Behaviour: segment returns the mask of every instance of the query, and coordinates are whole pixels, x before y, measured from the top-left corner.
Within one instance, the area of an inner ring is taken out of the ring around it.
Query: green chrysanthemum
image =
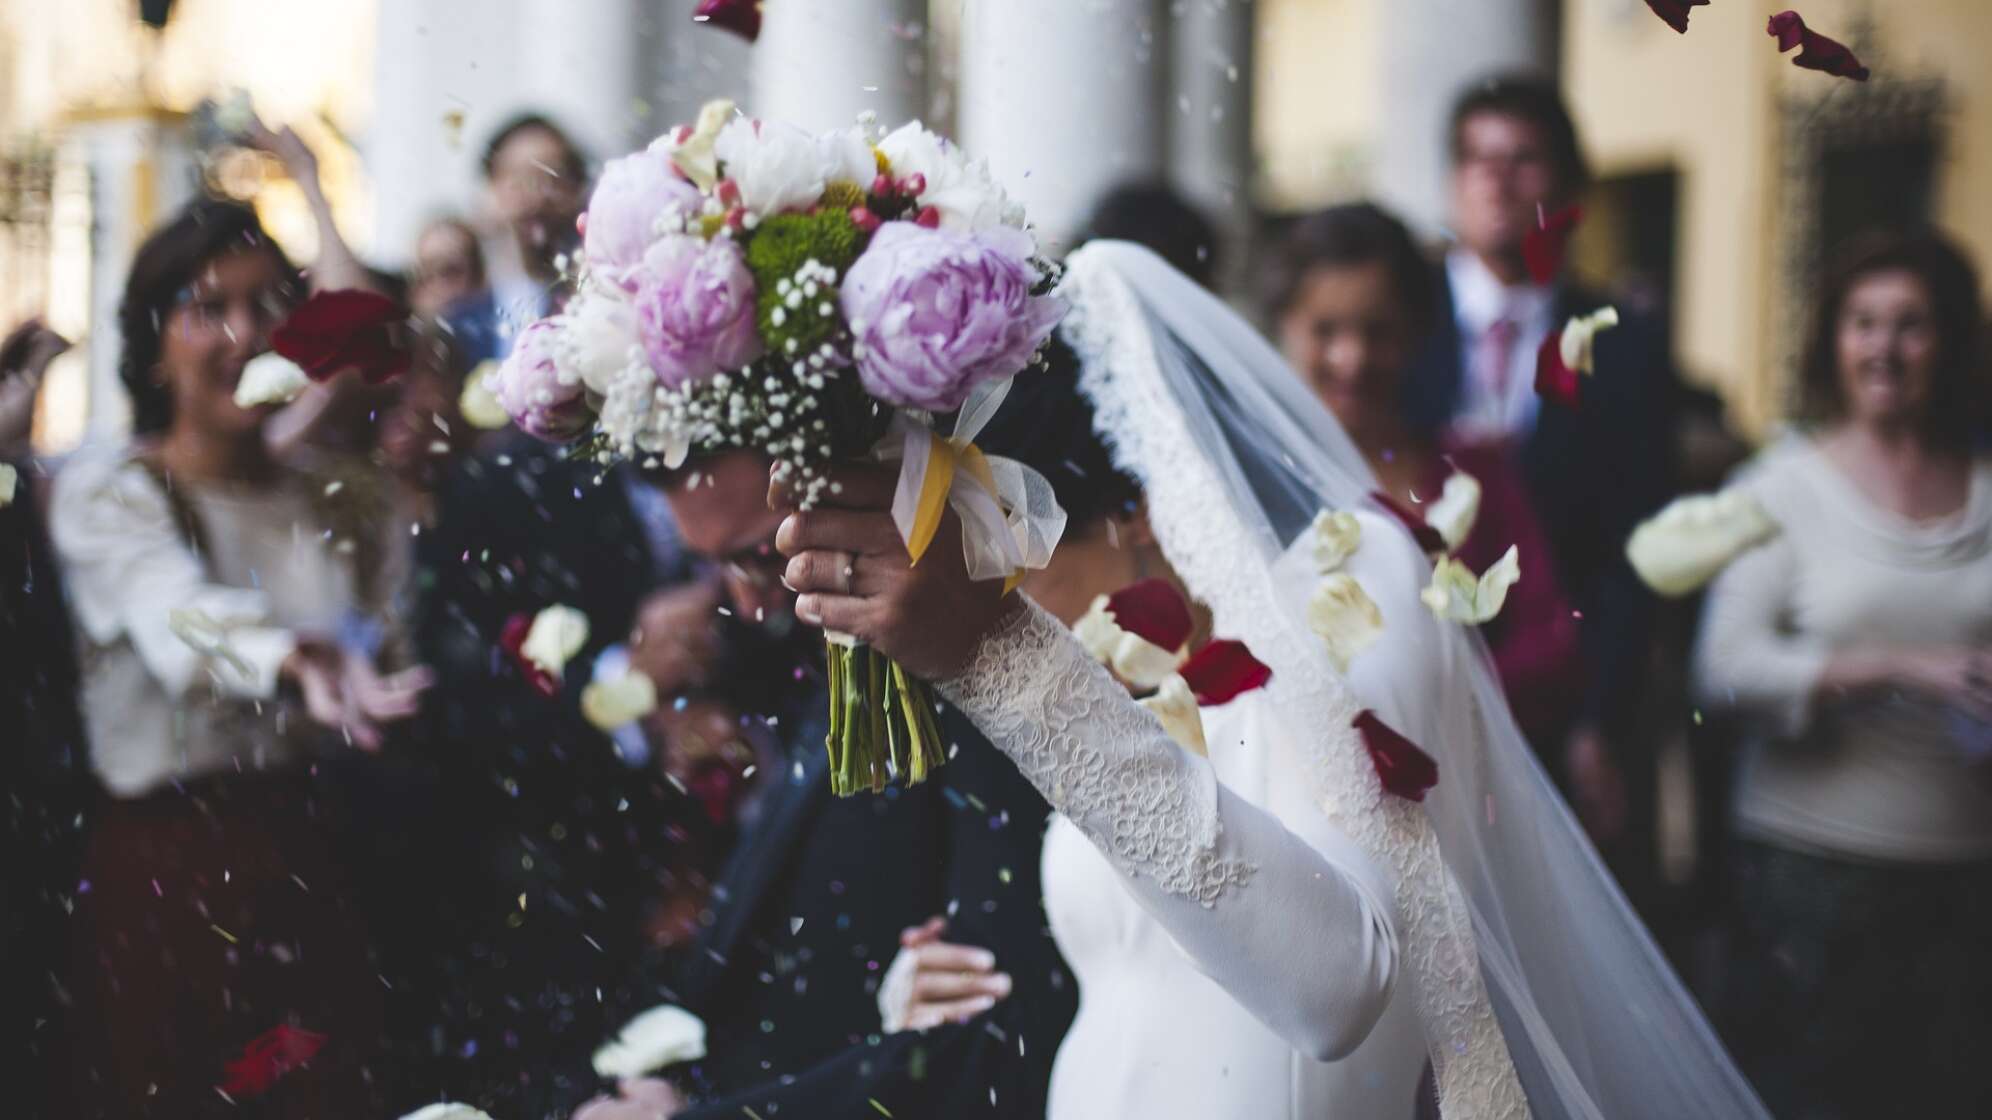
[[[806,354],[833,336],[841,323],[836,311],[836,281],[859,256],[861,235],[846,211],[826,209],[813,214],[783,214],[767,218],[755,229],[746,249],[747,262],[757,285],[757,324],[764,343],[777,355]]]

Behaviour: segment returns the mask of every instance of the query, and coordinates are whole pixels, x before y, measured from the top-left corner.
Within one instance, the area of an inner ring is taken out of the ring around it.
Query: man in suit
[[[1561,275],[1545,285],[1532,282],[1523,255],[1524,240],[1540,219],[1573,202],[1586,183],[1586,169],[1573,123],[1552,83],[1528,77],[1503,77],[1472,87],[1458,100],[1451,120],[1453,236],[1443,263],[1437,328],[1406,378],[1406,408],[1413,423],[1471,441],[1502,441],[1513,448],[1553,549],[1559,572],[1582,618],[1582,637],[1592,672],[1578,717],[1562,741],[1535,745],[1564,784],[1592,835],[1604,847],[1638,836],[1652,760],[1636,755],[1636,723],[1655,605],[1624,559],[1624,544],[1635,524],[1661,506],[1671,493],[1675,384],[1664,328],[1636,314],[1597,337],[1595,376],[1584,379],[1582,405],[1574,410],[1537,397],[1533,385],[1537,348],[1572,316],[1593,311],[1607,302]],[[1628,785],[1635,805],[1628,819]]]
[[[1042,909],[1038,859],[1049,807],[1008,761],[958,715],[942,713],[951,760],[924,784],[840,799],[830,794],[824,738],[828,722],[819,633],[793,628],[792,596],[781,583],[784,560],[772,545],[781,514],[767,508],[768,463],[752,453],[734,453],[695,463],[664,484],[688,546],[723,569],[734,616],[760,623],[788,659],[758,658],[782,688],[761,710],[783,741],[780,773],[772,774],[757,815],[717,885],[701,938],[677,974],[642,977],[623,994],[632,1013],[665,1001],[685,1006],[707,1022],[707,1059],[674,1072],[679,1090],[698,1101],[670,1115],[693,1120],[782,1115],[873,1120],[879,1116],[1042,1116],[1053,1054],[1076,1009],[1076,989],[1049,935]],[[987,949],[1011,975],[1017,994],[962,1022],[882,1036],[877,988],[905,930],[935,914],[951,915],[950,939]]]

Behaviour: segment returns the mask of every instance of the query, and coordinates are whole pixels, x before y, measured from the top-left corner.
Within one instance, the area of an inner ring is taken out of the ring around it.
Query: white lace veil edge
[[[1142,483],[1151,520],[1170,562],[1216,617],[1219,632],[1242,639],[1273,668],[1280,712],[1320,732],[1312,777],[1329,817],[1399,879],[1400,935],[1449,1120],[1525,1114],[1508,1089],[1518,1080],[1533,1116],[1624,1120],[1768,1116],[1625,900],[1515,726],[1484,648],[1474,631],[1446,623],[1434,629],[1431,696],[1410,692],[1372,706],[1439,760],[1440,781],[1422,807],[1384,795],[1349,721],[1358,703],[1305,622],[1305,603],[1283,562],[1319,510],[1363,507],[1377,484],[1352,442],[1249,323],[1147,250],[1126,243],[1094,242],[1072,254],[1062,294],[1073,304],[1064,331],[1082,361],[1081,383],[1118,465]]]

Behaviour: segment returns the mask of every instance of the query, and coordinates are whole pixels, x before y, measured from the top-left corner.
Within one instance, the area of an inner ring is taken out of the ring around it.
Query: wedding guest
[[[767,506],[769,463],[748,452],[693,461],[662,481],[688,545],[722,570],[734,620],[759,620],[759,640],[783,655],[760,659],[772,679],[760,699],[741,698],[780,737],[781,765],[715,890],[700,939],[678,969],[640,976],[626,996],[632,1013],[668,1001],[697,1013],[707,1023],[707,1058],[624,1090],[646,1100],[662,1092],[693,1101],[670,1115],[691,1120],[779,1114],[850,1120],[880,1116],[1042,1116],[1052,1055],[1074,1011],[1073,984],[1046,931],[1038,860],[1048,811],[1043,800],[967,722],[945,712],[940,727],[953,748],[950,761],[924,784],[846,798],[832,796],[824,747],[828,708],[819,631],[797,626],[773,535],[782,515]],[[962,977],[964,996],[983,1000],[958,1023],[879,1038],[878,986],[903,930],[937,914],[953,914],[948,932],[976,960],[1000,960],[1003,978]],[[1015,997],[995,1002],[996,988]]]
[[[1619,872],[1644,879],[1651,831],[1627,817],[1650,818],[1652,763],[1636,732],[1651,637],[1653,602],[1621,555],[1631,528],[1665,502],[1671,486],[1673,379],[1664,331],[1630,311],[1597,341],[1596,376],[1586,380],[1581,410],[1540,402],[1533,388],[1537,352],[1545,337],[1571,317],[1594,310],[1605,302],[1561,272],[1544,285],[1532,280],[1523,255],[1524,240],[1542,218],[1574,202],[1588,177],[1574,125],[1553,83],[1509,75],[1471,86],[1458,99],[1450,120],[1452,235],[1440,275],[1435,320],[1404,381],[1404,408],[1413,427],[1511,447],[1550,544],[1562,583],[1582,618],[1580,637],[1590,674],[1572,727],[1556,741],[1536,743],[1593,835],[1607,849],[1624,837],[1630,850]]]
[[[462,218],[443,215],[431,221],[417,237],[410,284],[410,305],[417,314],[432,317],[441,316],[486,292],[489,280],[483,250],[476,231]]]
[[[39,390],[48,367],[71,348],[71,343],[37,317],[28,319],[12,329],[0,343],[0,460],[12,462],[26,457],[29,452]]]
[[[263,1097],[270,1115],[358,1115],[376,1110],[362,1069],[380,1025],[379,987],[343,872],[328,848],[340,812],[314,775],[312,760],[328,753],[380,749],[390,728],[413,714],[428,675],[420,668],[384,675],[346,636],[378,619],[382,547],[371,535],[377,513],[328,493],[323,481],[273,459],[264,429],[271,410],[234,404],[235,383],[300,292],[299,277],[245,206],[198,200],[157,230],[136,252],[120,311],[121,378],[133,409],[133,444],[69,462],[56,482],[50,522],[83,646],[82,699],[89,718],[89,765],[106,792],[91,823],[76,914],[76,1050],[88,1111],[130,1116],[194,1116],[214,1111],[224,1066],[262,1033],[285,1023],[339,1039]]]
[[[466,343],[471,364],[507,355],[515,332],[552,310],[559,297],[560,259],[579,245],[576,222],[588,199],[588,163],[578,146],[550,118],[531,112],[509,120],[494,133],[480,161],[493,213],[504,236],[491,246],[489,291],[477,293],[450,315],[451,324]]]
[[[1220,271],[1221,242],[1214,224],[1192,203],[1166,184],[1132,181],[1115,187],[1099,200],[1087,222],[1079,242],[1106,239],[1124,240],[1147,246],[1180,271],[1208,289],[1214,287]]]
[[[1557,561],[1531,505],[1527,487],[1511,456],[1500,446],[1457,440],[1447,433],[1417,426],[1399,406],[1411,350],[1428,329],[1433,308],[1431,272],[1408,231],[1395,217],[1367,203],[1334,207],[1299,219],[1282,237],[1264,286],[1263,305],[1285,358],[1342,424],[1388,495],[1403,508],[1417,512],[1437,500],[1448,477],[1459,471],[1477,481],[1482,493],[1478,516],[1453,555],[1476,573],[1493,565],[1511,547],[1518,548],[1521,574],[1500,615],[1482,627],[1518,722],[1532,743],[1549,743],[1567,726],[1583,682],[1573,613],[1557,582]]]
[[[1705,704],[1731,707],[1752,720],[1733,810],[1739,837],[1734,855],[1742,957],[1736,970],[1737,1053],[1778,1116],[1987,1115],[1992,1107],[1980,1057],[1992,1039],[1992,974],[1982,948],[1992,940],[1992,459],[1971,447],[1986,388],[1980,287],[1973,267],[1951,242],[1932,232],[1873,234],[1848,246],[1822,284],[1798,382],[1801,431],[1763,454],[1740,481],[1780,528],[1776,539],[1736,560],[1710,589],[1697,669]]]

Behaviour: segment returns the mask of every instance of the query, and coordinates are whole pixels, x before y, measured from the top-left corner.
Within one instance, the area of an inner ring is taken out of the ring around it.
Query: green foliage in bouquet
[[[846,211],[826,208],[810,214],[781,214],[766,219],[754,231],[745,252],[757,289],[757,325],[762,339],[775,355],[807,354],[843,329],[836,303],[836,283],[863,250],[863,236]]]

